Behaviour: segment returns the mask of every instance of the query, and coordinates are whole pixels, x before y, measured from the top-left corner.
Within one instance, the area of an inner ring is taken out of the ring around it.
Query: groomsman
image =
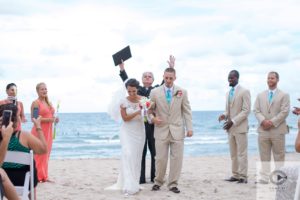
[[[230,88],[226,95],[226,109],[225,113],[219,116],[219,121],[226,120],[223,128],[227,131],[228,135],[232,165],[232,176],[224,180],[231,182],[243,183],[247,183],[248,160],[247,155],[247,145],[248,147],[247,133],[249,128],[248,125],[248,116],[250,112],[251,108],[251,99],[249,90],[245,89],[238,83],[239,79],[239,72],[235,70],[231,70],[228,76],[228,80]]]
[[[258,142],[260,157],[262,164],[260,174],[260,178],[257,183],[266,184],[269,182],[269,178],[271,155],[271,151],[273,154],[276,169],[277,168],[281,167],[285,159],[285,134],[289,131],[287,126],[286,119],[289,113],[290,105],[290,99],[288,94],[284,92],[277,88],[279,80],[279,74],[273,71],[268,73],[267,81],[268,89],[259,94],[256,99],[254,108],[254,112],[259,124],[258,131],[259,135],[258,138]]]
[[[156,151],[155,147],[154,130],[154,125],[147,122],[145,122],[145,129],[146,137],[145,144],[143,152],[141,167],[140,184],[146,183],[145,172],[146,164],[147,144],[151,155],[151,182],[154,182],[155,174],[155,159]],[[154,77],[152,72],[147,71],[143,73],[142,78],[143,87],[139,85],[138,91],[138,95],[143,96],[148,98],[152,89],[161,86],[157,84],[158,85],[152,86],[152,85],[154,81]],[[120,76],[124,83],[128,78],[128,76],[125,70],[124,64],[123,62],[119,65],[120,69]],[[175,57],[171,55],[170,55],[168,63],[170,68],[174,68],[175,64]],[[162,81],[161,85],[165,82],[163,81]]]

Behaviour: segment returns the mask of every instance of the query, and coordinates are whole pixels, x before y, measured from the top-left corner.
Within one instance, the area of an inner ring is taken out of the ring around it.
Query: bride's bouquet
[[[142,109],[141,113],[144,120],[144,122],[152,123],[151,122],[151,120],[148,114],[148,111],[151,107],[153,103],[150,99],[146,97],[142,97],[139,102],[140,104],[141,109]]]

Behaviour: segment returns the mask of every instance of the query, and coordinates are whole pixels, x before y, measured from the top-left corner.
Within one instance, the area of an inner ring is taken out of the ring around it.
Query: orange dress
[[[43,131],[48,148],[46,149],[48,150],[46,154],[40,155],[35,155],[35,159],[37,171],[38,181],[44,181],[48,180],[48,163],[52,147],[53,138],[52,134],[52,127],[53,123],[51,122],[41,122],[41,127]],[[52,106],[50,107],[46,105],[39,100],[37,100],[38,105],[39,109],[39,115],[43,118],[53,118],[55,110]],[[36,136],[37,136],[36,126],[33,126],[32,130],[32,134]]]

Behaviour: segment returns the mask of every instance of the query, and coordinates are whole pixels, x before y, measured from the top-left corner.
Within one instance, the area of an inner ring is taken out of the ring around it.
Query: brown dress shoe
[[[155,184],[154,186],[153,184],[152,191],[156,191],[160,190],[160,186]]]
[[[171,191],[175,193],[180,193],[180,191],[177,187],[173,187],[169,189]]]

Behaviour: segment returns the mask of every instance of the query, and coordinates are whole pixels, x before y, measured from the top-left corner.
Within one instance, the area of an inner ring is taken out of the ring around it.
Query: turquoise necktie
[[[171,103],[172,95],[171,96],[171,91],[169,88],[166,93],[166,99],[169,105]]]
[[[234,87],[232,87],[229,93],[229,100],[232,101],[233,100],[234,92]]]
[[[269,93],[269,103],[273,102],[272,101],[273,96],[273,92],[271,90]]]

